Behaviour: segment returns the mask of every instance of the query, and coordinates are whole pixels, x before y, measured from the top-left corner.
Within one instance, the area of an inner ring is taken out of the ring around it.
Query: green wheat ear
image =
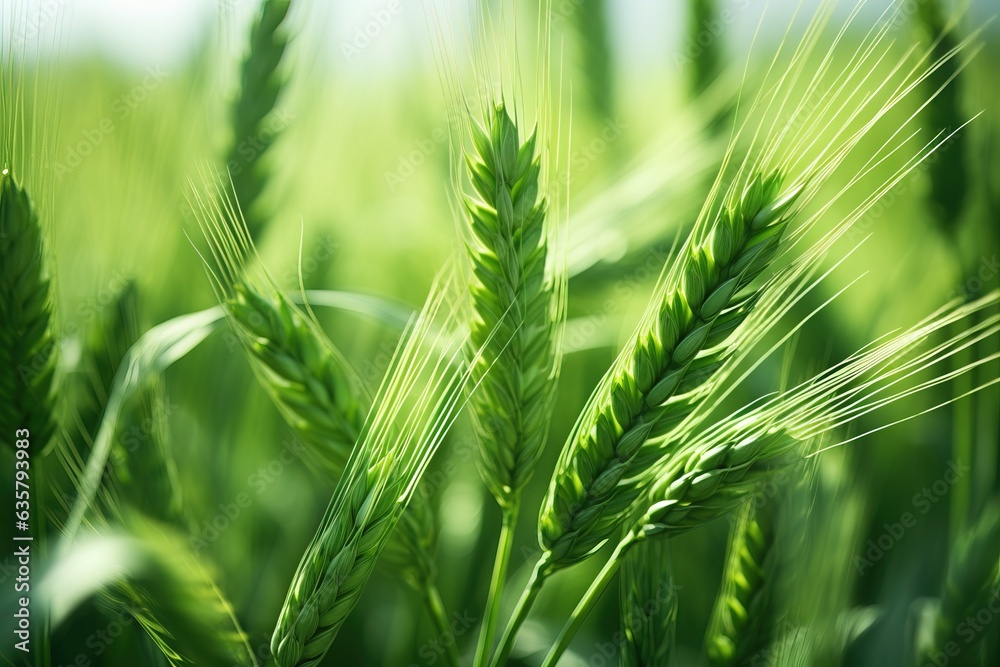
[[[235,283],[225,304],[235,333],[247,352],[254,372],[287,422],[304,441],[312,461],[334,476],[339,476],[357,439],[367,410],[366,391],[348,363],[320,329],[277,289],[251,286],[246,283]]]
[[[202,230],[209,242],[217,272],[210,271],[214,287],[225,308],[236,339],[245,351],[259,385],[266,391],[286,422],[304,442],[308,459],[330,478],[342,482],[346,467],[358,445],[366,440],[365,420],[374,405],[367,386],[313,318],[296,306],[275,284],[257,259],[253,244],[230,196],[221,191],[203,198],[195,190],[196,205]],[[418,493],[398,519],[399,527],[385,545],[385,559],[425,600],[436,624],[447,623],[430,603],[438,599],[433,551],[436,534],[435,516],[427,498]]]
[[[806,466],[798,466],[790,475],[786,475],[755,494],[740,510],[732,528],[722,586],[716,601],[706,636],[706,653],[712,665],[717,667],[746,664],[771,645],[782,619],[781,611],[787,602],[783,593],[792,560],[800,550],[810,500],[806,493],[811,472]]]
[[[481,350],[478,363],[471,369],[477,387],[470,400],[478,444],[478,465],[481,477],[502,510],[502,528],[476,663],[483,664],[490,646],[518,516],[522,489],[526,486],[543,452],[561,359],[560,336],[564,314],[565,271],[550,263],[550,241],[546,218],[546,202],[540,191],[541,158],[537,152],[535,132],[522,141],[517,124],[501,102],[493,106],[484,127],[470,120],[474,150],[466,155],[469,177],[477,196],[467,196],[464,201],[471,225],[466,244],[472,270],[469,290],[473,311],[468,345],[470,356]]]
[[[104,496],[107,512],[118,512],[121,508],[117,501],[126,500],[130,506],[141,510],[148,516],[176,525],[182,523],[181,491],[167,429],[168,403],[164,385],[160,376],[152,376],[123,405],[114,425],[115,435],[110,457],[116,483],[113,488],[117,495]],[[129,350],[139,337],[139,286],[129,279],[118,290],[111,301],[93,321],[83,336],[80,367],[76,375],[76,422],[83,435],[83,443],[90,443],[98,432],[112,389],[115,377]],[[70,459],[79,463],[88,460],[91,449],[89,445],[70,454]]]
[[[118,487],[124,499],[147,516],[169,524],[180,526],[184,523],[182,492],[172,448],[168,421],[171,407],[163,380],[154,376],[139,394],[133,397],[125,407],[121,418],[120,435],[112,449],[111,460]]]
[[[620,665],[624,667],[669,667],[676,663],[676,647],[675,642],[678,596],[678,589],[673,578],[669,543],[664,540],[652,540],[639,543],[625,556],[621,571],[620,606],[622,641]]]
[[[540,159],[536,152],[535,133],[521,143],[518,128],[502,103],[495,106],[484,128],[472,122],[476,154],[467,156],[469,175],[478,196],[465,198],[473,235],[467,246],[474,273],[470,286],[474,315],[471,323],[470,350],[484,349],[472,375],[479,386],[470,401],[478,433],[481,477],[502,508],[518,504],[520,493],[536,467],[544,445],[553,396],[553,380],[558,370],[556,334],[559,318],[553,307],[556,287],[546,274],[548,247],[545,231],[545,202],[539,191]]]
[[[267,184],[268,170],[264,158],[276,139],[277,133],[282,129],[278,120],[272,113],[285,84],[285,77],[280,67],[289,40],[284,26],[290,7],[290,0],[265,0],[250,35],[250,47],[242,65],[240,77],[240,92],[233,104],[230,115],[233,135],[226,159],[235,194],[246,220],[247,227],[252,238],[258,240],[269,220],[259,201]]]
[[[54,430],[53,407],[53,391],[56,345],[53,333],[51,290],[44,264],[45,256],[42,231],[37,214],[30,197],[8,170],[4,169],[0,175],[0,296],[0,419],[0,441],[12,447],[19,431],[26,428],[33,445],[40,448],[50,441]]]
[[[247,352],[254,373],[285,420],[305,444],[307,458],[333,480],[340,478],[354,446],[361,436],[365,418],[371,404],[369,392],[350,364],[319,327],[283,294],[272,286],[251,287],[248,283],[236,283],[226,304],[232,326]],[[433,555],[437,532],[435,517],[427,498],[419,494],[409,505],[400,522],[400,527],[386,547],[386,559],[418,593],[424,595],[436,576]]]
[[[458,358],[466,342],[455,332],[459,310],[447,294],[455,288],[435,286],[422,311],[405,331],[345,469],[314,538],[306,550],[290,586],[272,638],[271,651],[280,667],[314,667],[320,664],[349,613],[356,606],[380,556],[389,543],[396,525],[405,516],[424,470],[461,409],[470,374]]]
[[[776,557],[774,513],[765,506],[761,512],[754,506],[756,501],[749,501],[742,509],[731,533],[729,551],[723,578],[723,587],[717,599],[706,641],[706,652],[712,664],[720,666],[740,664],[770,642],[762,639],[757,623],[763,625],[765,608],[768,603],[769,589],[774,574]]]
[[[107,402],[115,374],[130,347],[139,338],[139,327],[137,319],[138,289],[134,281],[128,280],[114,295],[111,301],[93,321],[84,333],[79,371],[75,376],[78,395],[75,402],[80,429],[90,437],[95,435]]]
[[[619,514],[641,495],[639,485],[619,482],[643,474],[664,453],[660,445],[646,443],[667,433],[693,411],[703,395],[697,390],[708,382],[732,352],[731,334],[747,317],[761,291],[750,286],[780,251],[782,235],[794,213],[800,187],[782,194],[781,174],[757,175],[719,213],[709,235],[702,242],[687,244],[679,261],[653,300],[633,341],[622,353],[591,397],[562,452],[539,517],[539,538],[547,553],[547,567],[554,571],[586,558],[619,529]]]

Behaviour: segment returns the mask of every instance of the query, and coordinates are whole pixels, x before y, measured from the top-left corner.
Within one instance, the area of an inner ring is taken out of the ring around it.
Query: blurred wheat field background
[[[997,7],[986,0],[605,2],[600,0],[328,3],[288,0],[177,4],[9,0],[0,9],[2,212],[3,491],[12,515],[0,523],[4,664],[17,665],[850,665],[1000,665],[1000,302],[1000,208]],[[20,589],[17,551],[17,470],[31,471],[31,591]],[[16,611],[30,592],[31,653],[19,650]],[[627,452],[630,422],[651,428]],[[656,388],[640,390],[647,356]],[[31,428],[30,469],[19,439]]]

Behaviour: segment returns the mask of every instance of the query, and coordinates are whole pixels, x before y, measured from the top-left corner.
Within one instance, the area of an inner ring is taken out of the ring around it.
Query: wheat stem
[[[525,621],[546,577],[545,572],[549,562],[545,553],[537,562],[524,588],[513,613],[507,624],[499,645],[490,663],[491,667],[500,667],[506,664],[514,645],[518,631]]]
[[[554,644],[543,661],[542,667],[555,667],[562,655],[569,646],[573,638],[609,584],[620,568],[625,554],[636,543],[637,535],[636,531],[631,531],[621,540],[604,566],[578,603],[567,622],[561,630]]]
[[[513,538],[519,512],[518,505],[513,505],[503,510],[501,527],[485,613],[477,647],[474,665],[478,667],[486,666],[489,657],[489,653],[493,644],[506,576],[514,542]]]
[[[449,624],[449,619],[438,589],[433,579],[424,577],[422,589],[422,598],[429,618],[430,618],[439,639],[449,635],[454,636]],[[450,667],[457,667],[461,664],[456,641],[440,642],[446,648],[445,655]]]

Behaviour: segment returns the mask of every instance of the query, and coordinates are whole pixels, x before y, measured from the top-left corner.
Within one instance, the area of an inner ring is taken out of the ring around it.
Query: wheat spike
[[[758,621],[766,622],[762,617],[767,600],[769,575],[773,575],[773,563],[776,557],[774,546],[774,518],[771,512],[757,512],[752,499],[742,508],[732,531],[723,579],[723,587],[718,596],[706,640],[706,652],[712,665],[728,665],[739,664],[768,642],[760,642],[756,626]],[[750,647],[744,649],[744,642]]]
[[[111,452],[111,462],[118,489],[130,506],[138,509],[148,516],[165,523],[182,526],[184,522],[182,491],[171,443],[168,421],[170,404],[162,378],[154,377],[126,404],[121,417],[120,433]]]
[[[954,376],[991,362],[996,355],[909,386],[908,382],[913,376],[947,360],[960,351],[1000,331],[1000,315],[974,322],[977,316],[993,307],[1000,297],[1000,292],[995,292],[965,306],[955,302],[935,312],[911,328],[870,347],[785,392],[780,392],[752,409],[739,411],[690,434],[671,456],[664,458],[647,472],[648,498],[636,500],[636,507],[649,507],[636,525],[638,536],[672,535],[703,525],[740,505],[775,470],[809,455],[817,437],[906,397],[949,381]],[[927,347],[928,340],[948,326],[958,322],[969,324],[967,329],[944,341]],[[860,433],[836,446],[863,437]]]
[[[672,667],[676,662],[676,646],[675,642],[678,590],[673,578],[669,542],[661,540],[651,540],[635,546],[624,558],[621,571],[620,592],[620,603],[622,642],[620,657],[620,667]]]
[[[269,218],[262,209],[260,200],[267,183],[268,171],[264,158],[276,139],[281,124],[271,115],[285,84],[285,77],[280,68],[289,40],[285,26],[291,0],[265,0],[251,32],[249,50],[242,64],[240,78],[240,91],[233,103],[230,115],[232,127],[232,142],[226,155],[226,165],[230,173],[236,198],[245,213],[247,227],[252,238],[258,239],[263,232]]]
[[[712,666],[749,664],[756,656],[763,654],[775,639],[780,627],[786,624],[791,595],[789,589],[796,584],[796,559],[800,556],[814,498],[816,465],[799,465],[757,490],[738,512],[731,531],[722,586],[717,597],[705,639],[706,653]]]
[[[252,287],[245,283],[236,283],[225,303],[234,331],[246,350],[256,375],[285,419],[307,446],[310,457],[333,476],[341,473],[358,435],[366,410],[365,389],[351,367],[322,331],[278,290]]]
[[[518,504],[520,491],[530,478],[543,450],[552,400],[552,381],[559,367],[555,345],[557,317],[553,310],[554,286],[546,275],[545,201],[539,194],[540,160],[536,153],[534,133],[521,143],[517,126],[502,103],[495,106],[484,128],[472,121],[476,154],[467,156],[469,175],[480,199],[466,197],[472,235],[467,248],[474,272],[470,288],[474,312],[470,328],[470,350],[485,349],[473,373],[479,387],[471,400],[479,444],[481,478],[503,508]]]
[[[290,587],[272,639],[271,648],[279,667],[319,665],[347,616],[356,605],[378,559],[412,497],[424,469],[455,418],[470,376],[456,361],[466,341],[450,334],[459,310],[446,305],[443,291],[434,290],[415,325],[408,329],[373,404],[373,408],[317,532],[304,555]]]
[[[202,231],[209,240],[218,272],[212,274],[214,286],[226,308],[233,331],[246,352],[255,375],[288,424],[305,443],[308,458],[333,479],[339,479],[358,440],[371,405],[370,392],[356,372],[315,321],[294,304],[275,284],[256,258],[253,243],[232,198],[221,189],[215,197],[198,198],[195,207],[201,214]],[[426,498],[418,494],[401,521],[398,537],[387,549],[387,558],[422,595],[432,583],[434,575],[432,552],[436,533],[435,518]]]
[[[1000,299],[998,292],[966,305],[950,304],[910,329],[865,350],[789,390],[705,426],[645,473],[646,480],[633,480],[637,487],[649,490],[621,515],[627,529],[621,541],[578,605],[543,662],[543,667],[555,667],[594,603],[621,566],[624,554],[646,539],[667,538],[701,527],[738,507],[780,469],[850,440],[817,450],[815,438],[870,412],[875,411],[900,399],[950,381],[955,374],[965,373],[996,358],[997,354],[974,362],[963,368],[909,386],[904,381],[948,359],[961,350],[1000,331],[1000,315],[983,322],[974,322],[981,311],[991,309]],[[538,589],[537,582],[545,575],[547,553],[538,562],[508,628],[517,628]],[[973,321],[967,330],[928,349],[921,348],[944,328],[963,320]],[[510,645],[507,631],[502,649]],[[949,404],[958,396],[935,407]]]
[[[53,321],[50,283],[45,267],[45,254],[42,231],[36,210],[26,190],[21,187],[9,170],[4,169],[0,176],[0,313],[0,439],[12,448],[19,432],[26,430],[33,446],[40,449],[50,441],[54,430],[53,405],[54,372],[57,347],[53,332]]]
[[[539,519],[540,542],[550,554],[548,566],[552,571],[583,559],[616,531],[618,514],[639,495],[635,485],[621,486],[619,481],[641,474],[650,461],[641,456],[639,466],[633,464],[645,443],[673,427],[693,410],[699,396],[695,391],[722,363],[729,351],[722,343],[748,315],[758,291],[746,289],[775,256],[800,190],[794,187],[781,195],[782,180],[778,174],[765,177],[757,174],[731,204],[723,208],[706,242],[687,247],[674,278],[667,282],[654,317],[648,320],[593,395],[562,452]],[[705,356],[701,351],[717,348]]]

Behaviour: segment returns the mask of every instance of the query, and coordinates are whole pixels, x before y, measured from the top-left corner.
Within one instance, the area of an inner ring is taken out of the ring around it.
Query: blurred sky
[[[47,51],[55,45],[70,57],[96,53],[132,67],[142,68],[153,64],[168,68],[183,62],[209,31],[244,26],[259,5],[259,0],[1,0],[4,25],[14,21],[24,29],[20,32]],[[308,29],[325,50],[321,57],[352,65],[345,70],[366,76],[374,72],[386,73],[413,63],[414,54],[430,57],[427,0],[326,0],[306,3],[300,8],[309,14],[297,16],[298,29]],[[680,0],[608,0],[612,38],[619,67],[634,69],[663,66],[683,45],[683,10],[686,3]],[[753,36],[765,3],[770,5],[763,33],[780,34],[798,4],[813,8],[819,0],[718,0],[720,9],[730,9],[732,18],[724,27],[727,44],[745,47]],[[999,0],[971,0],[971,11],[976,24],[1000,11]],[[890,0],[868,0],[864,12],[875,18]],[[556,12],[571,12],[577,0],[552,0]],[[846,14],[857,0],[840,0],[838,11]],[[367,42],[358,32],[367,29],[374,34]],[[450,0],[430,0],[439,6]],[[371,24],[381,16],[383,25]],[[357,42],[365,45],[354,52]]]

